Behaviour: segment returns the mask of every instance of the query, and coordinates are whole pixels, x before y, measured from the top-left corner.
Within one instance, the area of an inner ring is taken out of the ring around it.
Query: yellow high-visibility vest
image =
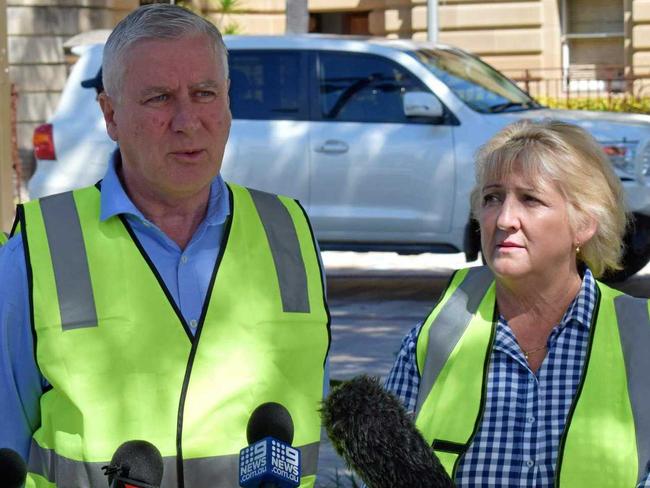
[[[238,486],[238,454],[247,444],[246,427],[252,411],[263,402],[278,402],[288,409],[295,427],[293,445],[303,452],[303,487],[313,487],[320,439],[319,403],[322,399],[324,366],[329,346],[329,318],[315,242],[304,212],[297,201],[229,184],[231,213],[197,330],[193,336],[163,282],[125,219],[116,216],[100,222],[100,191],[93,187],[29,202],[18,208],[31,282],[36,355],[39,369],[52,387],[41,398],[41,425],[34,434],[30,455],[27,487],[68,487],[105,486],[106,480],[100,467],[108,463],[117,447],[126,440],[143,439],[153,443],[161,452],[164,462],[163,486],[193,488]]]
[[[580,384],[569,413],[558,451],[555,486],[566,488],[584,487],[597,488],[632,488],[647,474],[647,464],[650,459],[650,381],[646,378],[650,367],[650,322],[647,300],[632,298],[597,281],[599,296],[590,333],[590,343]],[[417,341],[417,364],[422,377],[416,407],[416,424],[431,445],[449,474],[453,476],[460,460],[469,447],[482,421],[488,371],[496,325],[496,303],[494,279],[487,266],[461,270],[454,275],[442,298],[423,325]]]

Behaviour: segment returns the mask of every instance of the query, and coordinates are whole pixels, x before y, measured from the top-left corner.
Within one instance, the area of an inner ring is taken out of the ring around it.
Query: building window
[[[369,11],[355,11],[353,12],[333,12],[311,13],[309,31],[319,33],[346,35],[369,35]]]
[[[624,9],[623,0],[562,0],[562,52],[563,74],[566,89],[570,91],[620,91],[625,89],[624,76],[625,55],[624,50]]]

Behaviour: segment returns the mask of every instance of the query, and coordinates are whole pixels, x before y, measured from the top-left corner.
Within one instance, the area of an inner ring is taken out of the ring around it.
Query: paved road
[[[389,371],[403,336],[426,316],[454,270],[468,265],[462,255],[432,255],[400,256],[393,253],[371,253],[323,252],[323,258],[328,278],[329,301],[332,318],[332,344],[330,352],[330,364],[331,378],[341,380],[365,373],[384,378]],[[344,464],[333,451],[329,443],[325,442],[319,461],[319,479],[317,486],[322,488],[347,487],[351,486]],[[618,286],[630,295],[650,297],[650,265],[636,276]],[[337,470],[340,477],[337,483],[336,476]]]

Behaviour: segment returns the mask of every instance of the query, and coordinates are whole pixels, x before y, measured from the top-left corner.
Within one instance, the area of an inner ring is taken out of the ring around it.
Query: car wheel
[[[628,230],[624,238],[624,251],[621,264],[623,269],[616,271],[607,273],[602,277],[602,281],[609,283],[615,283],[624,281],[642,269],[650,260],[650,217],[642,215],[634,215],[634,221]]]

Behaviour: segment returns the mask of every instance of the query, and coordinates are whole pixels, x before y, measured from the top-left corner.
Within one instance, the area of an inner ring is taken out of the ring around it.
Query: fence
[[[563,69],[557,68],[524,69],[512,70],[501,70],[504,74],[514,81],[523,89],[542,102],[549,102],[553,105],[575,106],[575,108],[588,108],[596,101],[604,104],[613,106],[624,101],[632,102],[637,105],[641,105],[645,109],[636,111],[646,111],[645,107],[650,110],[650,66],[637,67],[634,73],[626,73],[624,67],[619,65]]]

